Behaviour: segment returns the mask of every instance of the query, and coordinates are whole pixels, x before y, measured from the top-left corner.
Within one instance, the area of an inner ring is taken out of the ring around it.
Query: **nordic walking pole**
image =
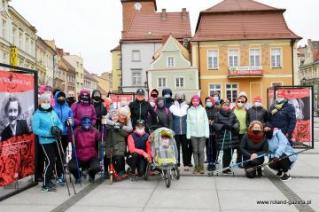
[[[278,158],[280,159],[275,161],[273,160],[272,160],[266,163],[261,164],[257,166],[248,168],[247,170],[250,171],[254,169],[255,169],[269,165],[273,163],[275,163],[279,161],[283,160],[290,157],[290,156],[297,155],[303,152],[310,150],[312,148],[308,148],[301,150],[293,153],[293,154],[283,156],[285,157]]]
[[[72,126],[70,126],[72,139],[72,153],[73,151],[72,157],[74,156],[77,168],[77,170],[79,178],[80,186],[81,184],[81,174],[78,160],[76,152],[75,139],[74,131]]]
[[[100,161],[101,173],[102,178],[104,173],[105,173],[104,166],[104,150],[105,146],[104,141],[104,126],[102,123],[101,128],[101,136],[100,149],[99,153],[100,151]]]

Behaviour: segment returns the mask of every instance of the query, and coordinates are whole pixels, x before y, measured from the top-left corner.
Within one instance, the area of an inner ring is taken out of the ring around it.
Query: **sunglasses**
[[[245,101],[237,101],[237,103],[245,103]]]

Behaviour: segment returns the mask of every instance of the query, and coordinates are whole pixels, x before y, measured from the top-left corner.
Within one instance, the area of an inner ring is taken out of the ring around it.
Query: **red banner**
[[[24,74],[12,72],[4,71],[0,71],[0,92],[7,92],[11,93],[18,92],[23,92],[27,91],[34,90],[34,76],[29,74]]]
[[[0,143],[0,187],[10,184],[18,180],[31,175],[34,173],[35,165],[35,135],[24,135],[20,136],[13,137],[7,140]]]

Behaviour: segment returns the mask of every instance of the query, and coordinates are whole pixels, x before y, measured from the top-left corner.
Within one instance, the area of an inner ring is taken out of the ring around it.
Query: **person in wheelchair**
[[[139,177],[140,175],[140,177],[144,175],[146,171],[147,164],[152,162],[151,153],[151,143],[149,139],[149,135],[146,131],[145,128],[145,124],[143,120],[138,120],[136,123],[135,129],[133,133],[129,135],[128,140],[128,146],[129,154],[127,158],[127,163],[130,167],[130,169],[129,174],[134,175],[136,175],[136,169]]]

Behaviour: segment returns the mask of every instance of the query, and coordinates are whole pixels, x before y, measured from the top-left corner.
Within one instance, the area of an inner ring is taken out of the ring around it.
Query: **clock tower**
[[[123,31],[127,31],[128,30],[133,19],[137,13],[147,14],[151,13],[155,13],[157,9],[156,0],[121,0],[122,5],[123,27]]]

